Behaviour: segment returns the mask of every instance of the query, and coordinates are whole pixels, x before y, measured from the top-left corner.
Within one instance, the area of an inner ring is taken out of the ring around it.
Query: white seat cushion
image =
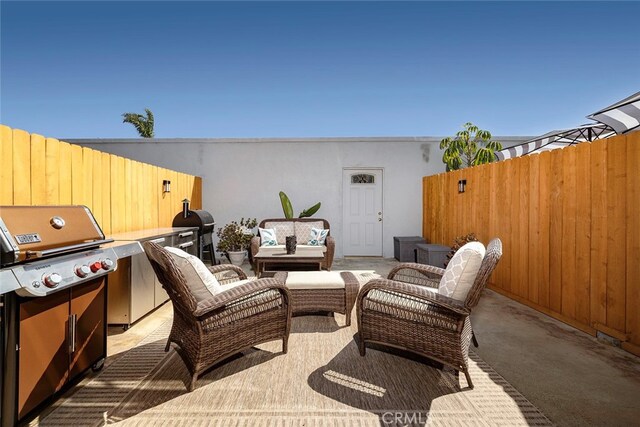
[[[299,272],[288,272],[287,276],[286,285],[289,289],[295,290],[304,289],[341,289],[345,288],[345,284],[340,272],[320,271],[303,271]]]
[[[199,258],[187,253],[180,249],[172,247],[163,248],[172,256],[173,260],[184,276],[193,296],[198,302],[218,293],[222,292],[223,288],[219,282]]]
[[[460,301],[464,301],[475,280],[485,254],[485,248],[483,244],[479,242],[469,242],[460,248],[454,255],[447,266],[439,284],[438,292],[443,295],[447,296]]]

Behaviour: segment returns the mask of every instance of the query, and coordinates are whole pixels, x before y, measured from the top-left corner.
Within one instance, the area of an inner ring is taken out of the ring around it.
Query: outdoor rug
[[[260,345],[215,367],[199,379],[193,392],[186,392],[189,374],[175,350],[164,353],[165,338],[170,328],[169,321],[69,397],[60,400],[54,410],[34,424],[55,426],[119,424],[124,426],[175,425],[202,426],[371,426],[404,425],[456,426],[519,425],[553,425],[540,411],[475,354],[471,352],[470,373],[475,385],[473,390],[468,389],[463,375],[458,379],[452,371],[438,369],[423,359],[367,348],[366,358],[360,356],[353,336],[357,331],[355,316],[351,327],[344,327],[344,316],[334,316],[300,316],[293,319],[288,354],[281,354],[281,341]]]

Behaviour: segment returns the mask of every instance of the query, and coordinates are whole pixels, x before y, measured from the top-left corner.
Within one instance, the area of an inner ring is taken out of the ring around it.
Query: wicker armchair
[[[457,376],[460,371],[464,373],[469,387],[474,388],[468,370],[468,353],[472,332],[469,315],[478,302],[489,277],[495,268],[502,254],[502,242],[496,238],[489,243],[486,252],[474,281],[464,300],[457,300],[438,293],[439,280],[446,271],[440,268],[421,264],[407,263],[400,264],[391,271],[387,279],[373,279],[363,286],[357,298],[357,317],[359,333],[358,342],[360,353],[364,357],[366,343],[375,343],[410,351],[437,361],[455,369]]]
[[[244,272],[238,267],[231,265],[220,265],[209,268],[222,285],[242,281],[236,286],[198,302],[184,276],[168,252],[155,243],[147,242],[144,247],[147,256],[159,280],[172,301],[174,314],[172,328],[164,351],[168,351],[172,342],[178,345],[176,349],[191,374],[191,381],[187,389],[192,391],[199,375],[217,363],[243,350],[264,342],[283,339],[283,353],[287,353],[287,345],[291,322],[291,309],[289,293],[284,284],[272,278],[247,281]]]

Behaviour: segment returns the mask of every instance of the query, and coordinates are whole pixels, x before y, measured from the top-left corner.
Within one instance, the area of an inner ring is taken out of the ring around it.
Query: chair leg
[[[171,338],[168,338],[167,341],[167,343],[165,347],[165,352],[168,352],[170,348],[171,342]]]
[[[472,331],[472,342],[474,346],[474,347],[478,348],[479,346],[476,336],[474,331]]]
[[[365,343],[363,339],[361,338],[359,338],[358,344],[359,352],[361,356],[365,356],[366,350]]]
[[[287,354],[288,350],[288,336],[285,336],[283,339],[282,348],[283,350],[282,349],[283,354]]]
[[[350,326],[351,324],[351,311],[347,311],[345,315],[346,326]]]
[[[463,371],[464,372],[466,380],[470,389],[473,389],[474,387],[473,383],[472,383],[470,375],[467,369]]]
[[[195,387],[196,382],[198,378],[198,374],[196,373],[195,372],[192,376],[191,381],[188,387],[188,392],[192,392]]]

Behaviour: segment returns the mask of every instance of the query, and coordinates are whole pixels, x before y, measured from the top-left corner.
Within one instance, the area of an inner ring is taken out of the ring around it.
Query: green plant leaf
[[[299,218],[310,217],[316,213],[318,211],[321,206],[321,202],[318,202],[318,203],[307,209],[302,211],[299,215]]]
[[[289,198],[288,197],[283,191],[280,191],[279,194],[285,218],[289,219],[293,218],[293,210],[292,205]]]

